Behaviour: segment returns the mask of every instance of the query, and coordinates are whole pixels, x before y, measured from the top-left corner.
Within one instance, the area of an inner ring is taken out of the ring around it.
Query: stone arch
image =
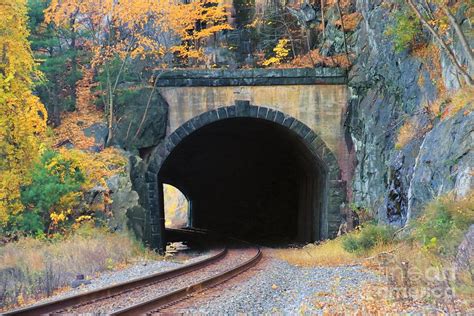
[[[340,222],[341,206],[345,200],[345,183],[341,178],[341,172],[335,156],[320,137],[309,127],[297,119],[273,108],[252,105],[247,101],[236,101],[236,105],[221,107],[203,113],[184,123],[167,137],[156,149],[149,164],[145,177],[148,191],[148,213],[147,220],[149,227],[144,228],[148,231],[146,239],[153,249],[163,249],[165,244],[164,233],[164,207],[162,183],[158,176],[161,168],[175,148],[185,138],[204,127],[213,123],[234,118],[253,118],[272,122],[286,128],[299,138],[299,139],[313,155],[324,172],[324,189],[321,210],[321,220],[320,240],[336,236]]]

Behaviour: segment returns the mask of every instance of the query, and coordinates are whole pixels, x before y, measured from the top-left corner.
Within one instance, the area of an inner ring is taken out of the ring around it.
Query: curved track
[[[258,263],[262,255],[260,249],[256,247],[250,247],[246,245],[246,248],[221,248],[216,253],[205,259],[174,269],[158,273],[112,286],[57,300],[20,309],[5,313],[4,315],[22,315],[91,313],[96,314],[133,315],[147,313],[159,310],[163,306],[185,298],[190,294],[221,283],[243,272]],[[200,231],[184,230],[184,234],[193,234],[200,235],[207,234]]]
[[[159,312],[162,307],[166,307],[173,303],[184,299],[194,292],[199,292],[222,283],[245,271],[254,266],[258,263],[262,256],[260,248],[248,248],[246,249],[232,249],[228,251],[228,255],[218,264],[210,266],[211,270],[210,276],[200,281],[188,285],[171,292],[153,297],[142,302],[113,312],[112,315],[134,315],[147,314]],[[203,271],[198,271],[195,273],[203,273]],[[207,274],[209,271],[205,271]]]

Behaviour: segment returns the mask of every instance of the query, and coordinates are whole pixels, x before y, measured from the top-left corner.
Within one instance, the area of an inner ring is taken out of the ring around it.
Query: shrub
[[[386,29],[385,35],[390,36],[392,39],[396,51],[400,52],[411,47],[415,41],[422,33],[421,25],[419,21],[409,9],[405,8],[398,11],[394,14],[395,20],[393,24]]]
[[[453,194],[448,194],[433,201],[425,207],[423,216],[412,223],[414,230],[414,236],[422,245],[423,249],[428,250],[443,256],[454,256],[457,250],[457,247],[468,228],[474,223],[474,194],[469,194],[461,199],[456,199]]]
[[[42,155],[39,163],[35,165],[31,173],[31,183],[23,188],[21,194],[21,201],[25,207],[25,211],[12,219],[14,228],[30,234],[47,231],[60,226],[66,222],[73,209],[79,202],[81,185],[85,180],[84,176],[76,161],[64,157],[57,152],[50,150],[46,150]]]
[[[344,237],[343,242],[343,247],[346,252],[363,254],[368,252],[374,248],[379,245],[385,245],[389,244],[393,241],[394,235],[394,228],[390,226],[386,226],[370,224],[362,228],[361,232],[357,234],[350,234]]]

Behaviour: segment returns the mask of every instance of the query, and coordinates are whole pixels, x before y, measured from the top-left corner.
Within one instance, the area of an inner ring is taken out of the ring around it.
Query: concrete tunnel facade
[[[151,246],[162,250],[166,244],[163,191],[163,183],[171,184],[185,194],[190,203],[190,224],[195,227],[204,228],[256,242],[310,242],[331,237],[336,234],[340,220],[340,208],[345,199],[345,186],[336,157],[320,136],[304,123],[291,116],[273,108],[250,105],[249,101],[237,101],[234,106],[220,107],[203,113],[184,123],[167,137],[165,142],[156,151],[146,176],[149,195],[151,235]]]

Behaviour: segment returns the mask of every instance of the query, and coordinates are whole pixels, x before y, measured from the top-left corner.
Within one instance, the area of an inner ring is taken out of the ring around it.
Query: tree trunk
[[[324,1],[326,0],[320,0],[321,11],[322,27],[323,39],[327,38],[326,37],[325,26],[325,17],[324,12],[325,6]]]
[[[461,28],[461,27],[457,22],[455,18],[446,5],[442,5],[441,7],[442,9],[448,17],[448,19],[451,25],[455,31],[457,35],[466,54],[468,60],[468,64],[472,67],[474,67],[474,54],[466,38],[464,33]]]
[[[114,111],[113,94],[111,80],[111,76],[109,66],[106,62],[105,69],[106,69],[107,83],[107,94],[108,122],[108,133],[106,142],[106,146],[110,145],[113,134],[113,115]]]
[[[349,54],[348,49],[346,36],[344,24],[342,12],[341,7],[340,9],[340,4],[339,0],[336,1],[336,5],[341,21],[341,27],[343,34],[343,40],[345,53],[348,64],[349,65],[350,65]]]
[[[72,27],[71,30],[72,31],[71,38],[71,48],[73,52],[71,60],[71,73],[76,79],[77,66],[78,62],[77,60],[76,39],[77,36],[75,28],[75,14],[74,14],[70,22]],[[76,107],[76,103],[77,95],[76,86],[77,80],[74,80],[74,83],[72,84],[71,91],[71,97],[74,103],[75,108]]]

